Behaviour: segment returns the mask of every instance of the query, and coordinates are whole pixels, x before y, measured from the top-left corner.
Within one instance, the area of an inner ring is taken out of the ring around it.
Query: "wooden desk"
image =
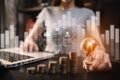
[[[50,60],[54,60],[53,59],[49,59],[47,60],[46,60],[34,63],[20,67],[11,69],[7,69],[0,67],[0,80],[120,80],[120,62],[112,62],[113,67],[111,71],[103,72],[86,72],[82,67],[82,61],[78,62],[80,63],[79,67],[80,65],[79,69],[79,73],[75,74],[71,74],[69,73],[64,75],[64,74],[57,73],[55,74],[51,74],[53,75],[46,73],[48,74],[27,74],[26,68],[27,69],[29,67],[35,67],[39,64],[43,63],[47,65]],[[57,61],[57,58],[56,59]]]

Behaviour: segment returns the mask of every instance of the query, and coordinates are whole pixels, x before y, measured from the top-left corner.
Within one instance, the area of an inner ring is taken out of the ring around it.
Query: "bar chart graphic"
[[[120,54],[119,50],[120,48],[119,43],[120,45],[119,40],[120,42],[119,36],[120,32],[119,34],[119,28],[115,28],[117,27],[115,25],[111,25],[110,24],[109,29],[105,30],[104,33],[100,33],[100,27],[103,27],[100,24],[100,13],[101,12],[97,11],[95,16],[91,16],[91,19],[86,20],[85,25],[76,25],[76,22],[77,20],[71,17],[71,13],[69,12],[65,15],[63,15],[61,20],[58,20],[56,24],[52,24],[55,26],[56,26],[56,33],[54,33],[54,39],[57,39],[58,43],[57,48],[62,49],[61,46],[65,46],[63,47],[69,46],[67,47],[71,46],[73,40],[74,41],[78,42],[80,43],[76,43],[76,44],[80,44],[81,39],[83,39],[87,33],[92,32],[96,35],[94,36],[100,36],[101,39],[99,39],[103,41],[102,42],[106,49],[106,51],[110,56],[111,60],[114,60],[119,61],[120,59]],[[1,49],[6,48],[8,48],[19,47],[20,43],[24,42],[26,38],[29,34],[29,32],[24,32],[24,40],[20,40],[19,36],[17,35],[15,35],[15,27],[14,25],[10,25],[10,26],[9,30],[5,30],[5,32],[4,33],[0,33],[0,47]],[[50,37],[50,34],[46,33],[42,36],[49,37]],[[81,34],[79,35],[74,35],[73,31],[75,31],[78,33],[76,34]],[[79,46],[75,46],[72,48],[78,48],[78,52],[79,50]],[[71,29],[70,29],[72,25],[73,26],[75,27]],[[34,38],[37,38],[35,37],[39,35],[37,34],[36,34]],[[63,26],[61,29],[60,26]],[[63,30],[63,32],[60,31]],[[99,34],[96,33],[98,32]],[[80,37],[80,41],[79,39]]]

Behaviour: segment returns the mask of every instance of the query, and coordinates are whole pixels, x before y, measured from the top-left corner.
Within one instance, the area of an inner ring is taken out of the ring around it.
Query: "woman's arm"
[[[20,48],[24,50],[22,51],[39,51],[39,47],[38,46],[35,42],[38,38],[38,37],[42,37],[42,34],[44,30],[44,24],[43,23],[45,22],[45,18],[47,10],[47,8],[45,8],[38,14],[37,19],[32,29],[27,37],[26,36],[25,42],[20,45]]]
[[[101,39],[100,34],[97,27],[96,26],[92,26],[93,28],[92,29],[87,31],[87,33],[86,37],[91,37],[95,39],[96,39],[97,43],[98,41],[99,47],[95,49],[97,50],[94,51],[95,56],[93,56],[94,60],[90,67],[90,71],[103,71],[110,70],[112,67],[110,60],[109,55],[106,53],[105,48],[103,44]]]
[[[30,51],[29,52],[35,51],[39,51],[39,47],[38,46],[35,42],[38,38],[39,37],[43,36],[42,35],[43,30],[44,32],[44,28],[42,27],[40,27],[39,20],[36,20],[36,21],[32,29],[27,37],[26,36],[25,42],[20,45],[20,48],[24,51],[28,51],[26,52]]]
[[[36,20],[36,21],[32,29],[26,39],[27,40],[28,39],[35,40],[33,41],[37,40],[38,37],[42,37],[42,32],[43,34],[44,28],[42,27],[40,27],[39,20]]]

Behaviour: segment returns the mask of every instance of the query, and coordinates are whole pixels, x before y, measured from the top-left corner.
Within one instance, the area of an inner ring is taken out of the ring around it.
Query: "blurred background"
[[[11,24],[15,25],[16,30],[17,34],[18,36],[19,34],[20,39],[23,39],[23,36],[24,32],[29,30],[33,25],[36,19],[36,17],[41,10],[45,7],[47,6],[51,6],[52,4],[51,2],[55,0],[0,0],[0,32],[4,32],[5,29],[9,29],[9,27]],[[101,33],[104,33],[105,29],[109,29],[109,27],[111,24],[115,25],[116,28],[119,28],[120,24],[120,0],[80,0],[84,3],[82,3],[84,7],[90,8],[91,9],[95,12],[96,11],[100,11],[101,13],[101,18],[100,16],[101,24],[101,29],[100,27]]]

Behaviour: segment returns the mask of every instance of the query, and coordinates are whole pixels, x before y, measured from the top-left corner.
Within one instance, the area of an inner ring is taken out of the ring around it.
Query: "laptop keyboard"
[[[20,54],[16,54],[12,52],[2,51],[0,51],[0,59],[2,59],[10,62],[14,62],[27,59],[32,58],[33,58],[33,57]]]

